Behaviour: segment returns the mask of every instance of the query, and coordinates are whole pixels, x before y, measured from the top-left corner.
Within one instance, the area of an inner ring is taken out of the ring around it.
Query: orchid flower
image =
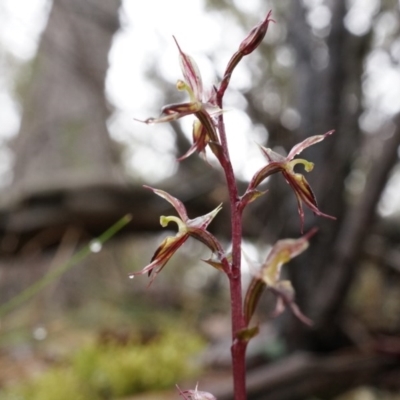
[[[273,247],[261,267],[260,271],[256,273],[251,282],[247,291],[244,304],[246,322],[249,323],[264,289],[270,290],[277,298],[276,308],[273,316],[279,316],[283,311],[287,305],[295,316],[308,325],[312,324],[311,320],[304,316],[294,301],[295,293],[290,281],[280,279],[281,275],[282,266],[303,252],[308,248],[310,238],[314,235],[317,230],[313,229],[302,237],[298,239],[289,239],[279,240]]]
[[[138,121],[148,124],[170,122],[191,114],[195,115],[199,121],[195,121],[193,128],[193,144],[186,154],[180,157],[179,160],[183,160],[196,151],[200,153],[204,153],[206,145],[210,142],[218,143],[218,136],[213,118],[221,114],[222,110],[216,105],[215,88],[208,97],[203,90],[203,85],[201,75],[197,65],[193,58],[182,51],[177,41],[174,36],[174,39],[179,51],[180,66],[185,80],[178,80],[176,85],[177,89],[188,93],[190,102],[165,105],[162,109],[160,118],[149,118],[143,121]]]
[[[304,214],[302,202],[317,215],[332,219],[336,219],[335,217],[325,214],[318,209],[317,200],[309,184],[303,175],[295,172],[294,167],[298,164],[302,164],[306,172],[310,172],[315,167],[313,163],[303,159],[293,158],[300,153],[306,148],[323,140],[335,131],[330,131],[322,135],[318,135],[310,137],[306,139],[292,148],[287,157],[282,156],[271,149],[260,146],[263,153],[268,160],[268,164],[257,172],[252,179],[247,192],[253,191],[261,182],[274,173],[281,172],[287,182],[293,189],[297,199],[299,216],[301,221],[301,232],[303,232],[304,220]]]
[[[139,272],[130,273],[130,278],[147,273],[152,277],[150,283],[151,284],[157,275],[164,267],[169,260],[173,255],[187,240],[191,236],[202,242],[214,252],[223,252],[219,244],[213,235],[206,230],[207,227],[223,206],[220,205],[208,214],[193,219],[189,219],[184,205],[181,201],[162,190],[152,188],[148,186],[144,186],[169,202],[176,210],[179,216],[160,216],[160,223],[164,228],[171,222],[175,222],[178,227],[178,233],[174,236],[167,236],[155,252],[150,263]]]

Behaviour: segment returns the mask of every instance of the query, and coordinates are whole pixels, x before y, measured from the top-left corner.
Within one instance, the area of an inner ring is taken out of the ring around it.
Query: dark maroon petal
[[[168,260],[172,255],[187,239],[187,235],[178,235],[174,237],[170,236],[164,239],[164,240],[155,252],[150,262],[157,261],[162,262],[166,259]]]
[[[267,178],[273,174],[274,174],[283,170],[283,163],[273,162],[266,165],[266,166],[262,168],[258,171],[256,173],[251,180],[248,189],[248,191],[253,190],[259,185]]]
[[[205,149],[210,140],[207,131],[201,123],[200,121],[196,120],[193,125],[193,131],[192,135],[193,139],[193,144],[186,153],[182,156],[178,158],[178,161],[181,161],[187,158],[191,155],[196,152],[203,154],[205,157]]]
[[[177,113],[183,116],[191,114],[193,114],[201,109],[201,106],[197,103],[188,102],[184,103],[176,103],[167,105],[163,107],[162,108],[162,114],[168,115]]]
[[[147,274],[152,277],[149,283],[149,287],[158,274],[164,267],[169,260],[178,249],[180,247],[185,243],[188,238],[188,235],[180,235],[178,236],[165,238],[164,240],[155,252],[151,260],[151,263],[149,264],[140,271],[129,274],[131,278],[135,276],[140,275]]]
[[[312,209],[318,208],[316,197],[311,187],[303,175],[296,173],[289,173],[286,171],[282,171],[283,175],[288,183],[301,198],[306,205]]]
[[[200,121],[202,125],[206,131],[210,141],[216,142],[218,143],[219,142],[218,137],[213,119],[212,118],[204,109],[201,110],[195,113],[196,116]]]
[[[170,122],[191,114],[195,114],[201,107],[196,103],[192,103],[188,103],[172,104],[167,105],[162,108],[162,114],[159,118],[152,117],[145,120],[140,120],[135,118],[134,120],[147,124],[152,124]]]
[[[311,187],[303,175],[295,173],[291,173],[284,170],[282,173],[288,183],[292,188],[297,198],[298,204],[298,210],[301,222],[301,232],[303,232],[304,218],[304,212],[302,206],[302,202],[317,215],[331,219],[336,220],[336,217],[326,214],[322,212],[318,209],[317,201],[314,193]]]
[[[196,228],[191,228],[189,229],[188,230],[188,235],[198,240],[204,244],[213,252],[217,253],[222,251],[222,247],[217,239],[209,232],[205,230]]]

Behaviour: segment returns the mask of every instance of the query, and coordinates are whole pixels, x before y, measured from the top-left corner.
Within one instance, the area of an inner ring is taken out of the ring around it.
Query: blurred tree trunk
[[[43,229],[54,228],[51,235],[55,244],[61,238],[67,226],[73,224],[84,227],[97,222],[101,213],[105,213],[106,219],[99,227],[100,231],[121,216],[124,210],[115,210],[112,197],[112,188],[120,187],[123,179],[118,153],[108,134],[106,122],[111,110],[105,98],[105,80],[108,67],[108,55],[114,34],[119,27],[118,14],[120,0],[54,0],[47,26],[42,36],[37,55],[32,63],[29,81],[23,94],[23,111],[20,131],[13,144],[14,156],[13,181],[11,187],[2,196],[2,210],[1,229],[6,237],[1,248],[7,252],[12,252],[19,247],[22,235],[33,236]],[[13,232],[17,235],[17,239],[8,239]],[[105,194],[104,187],[111,188]]]
[[[106,123],[111,111],[105,96],[105,80],[108,67],[108,55],[114,34],[119,27],[118,14],[120,0],[55,0],[35,59],[32,65],[32,74],[23,97],[23,112],[20,131],[13,144],[15,160],[12,185],[0,198],[0,254],[12,254],[19,251],[33,238],[39,237],[38,246],[44,248],[58,244],[66,231],[73,226],[90,235],[98,235],[126,213],[132,213],[135,222],[128,229],[141,232],[159,230],[158,214],[166,209],[165,205],[140,186],[129,184],[123,173],[118,150],[108,135]],[[195,181],[188,177],[193,171],[180,170],[178,175],[165,182],[164,189],[174,187],[183,200],[189,200],[189,212],[194,209],[196,214],[203,214],[215,206],[215,198],[211,194],[220,175],[210,168]],[[196,191],[201,194],[193,196]]]
[[[317,316],[315,300],[315,292],[330,267],[329,262],[335,255],[335,243],[339,238],[347,207],[345,182],[351,169],[353,158],[361,144],[361,137],[358,125],[358,120],[361,110],[361,83],[364,57],[368,46],[369,36],[355,37],[344,27],[344,19],[346,12],[345,0],[331,2],[332,17],[330,33],[324,42],[317,40],[306,23],[304,10],[300,3],[294,3],[292,13],[293,29],[289,36],[295,47],[297,59],[296,74],[297,99],[296,103],[302,119],[296,139],[301,140],[310,135],[321,134],[335,128],[335,134],[319,145],[305,152],[305,157],[316,163],[315,172],[307,178],[314,190],[321,210],[338,218],[334,221],[308,216],[308,227],[315,225],[320,226],[320,231],[305,255],[294,262],[290,272],[302,308],[315,322],[320,328],[320,318],[324,320],[324,329],[328,327],[328,332],[337,331],[333,327],[334,321],[326,321],[322,315]],[[333,336],[338,341],[338,334],[334,334],[328,339],[315,332],[311,334],[312,338],[306,338],[310,333],[295,322],[298,329],[291,328],[292,340],[298,344],[305,340],[310,342],[306,346],[316,347],[321,346],[334,347],[338,343],[328,343]],[[295,232],[296,226],[291,223],[287,226],[288,234]],[[297,207],[292,207],[292,221],[296,221],[295,211]]]
[[[31,83],[25,96],[21,128],[14,145],[15,152],[14,179],[11,191],[22,195],[73,185],[97,182],[110,182],[121,178],[118,169],[118,160],[107,132],[106,121],[110,111],[104,95],[105,79],[108,66],[107,58],[113,36],[119,26],[118,19],[119,0],[55,0],[49,18],[47,27],[42,37],[39,50],[34,62]]]
[[[301,116],[301,123],[292,142],[287,144],[287,149],[309,136],[323,133],[335,128],[335,134],[316,146],[306,150],[303,157],[315,162],[315,171],[307,176],[318,200],[320,210],[336,217],[337,221],[316,217],[307,212],[305,232],[313,226],[318,226],[319,230],[310,247],[303,255],[292,261],[289,271],[300,306],[306,314],[312,318],[315,324],[313,329],[306,328],[298,321],[292,319],[285,325],[284,332],[292,348],[304,348],[316,351],[337,349],[348,340],[343,330],[343,305],[359,264],[361,250],[373,223],[377,204],[390,172],[397,160],[397,148],[400,142],[400,124],[393,136],[371,162],[379,166],[379,170],[373,168],[367,177],[367,183],[361,195],[352,198],[346,185],[356,155],[362,153],[363,140],[358,123],[362,108],[362,78],[365,57],[370,49],[370,33],[360,36],[353,35],[344,27],[344,18],[347,12],[345,0],[329,1],[332,14],[330,33],[324,40],[315,36],[306,21],[305,9],[301,2],[293,2],[289,24],[289,39],[296,53],[296,61],[294,83],[295,105]],[[281,182],[275,184],[279,193],[277,198],[289,199],[277,204],[271,195],[267,223],[277,226],[279,222],[276,216],[284,217],[286,227],[278,233],[282,237],[298,237],[299,219],[294,197]],[[279,142],[279,134],[272,135],[272,145]]]

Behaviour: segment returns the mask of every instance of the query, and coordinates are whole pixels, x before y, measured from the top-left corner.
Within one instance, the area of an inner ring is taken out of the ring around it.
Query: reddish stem
[[[230,274],[228,275],[230,284],[231,312],[232,334],[232,344],[231,348],[234,390],[234,396],[235,400],[244,400],[247,398],[246,393],[246,380],[245,357],[247,343],[239,339],[239,332],[246,328],[246,324],[243,309],[242,296],[241,273],[241,251],[242,229],[242,214],[236,181],[230,157],[228,148],[223,115],[218,116],[218,129],[222,148],[225,156],[220,160],[225,174],[229,196],[231,212],[232,256],[232,262]],[[222,109],[222,101],[223,91],[217,97],[218,106]]]
[[[219,159],[225,174],[229,196],[231,213],[232,255],[232,262],[230,271],[228,274],[230,285],[231,309],[232,331],[232,344],[231,348],[234,390],[234,400],[246,400],[246,372],[245,357],[247,341],[240,339],[240,335],[246,327],[246,322],[243,309],[242,296],[241,273],[241,252],[242,230],[242,205],[239,198],[237,185],[229,153],[224,121],[223,112],[218,118],[218,132],[223,154]],[[265,36],[270,20],[271,11],[267,16],[264,21],[255,27],[241,44],[238,51],[234,54],[229,62],[223,78],[216,95],[216,102],[220,109],[223,109],[223,97],[227,88],[228,88],[233,71],[243,57],[253,52]]]

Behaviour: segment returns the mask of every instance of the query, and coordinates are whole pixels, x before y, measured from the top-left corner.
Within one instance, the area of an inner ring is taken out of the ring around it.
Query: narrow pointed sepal
[[[179,52],[179,57],[182,73],[184,76],[185,80],[188,84],[193,92],[195,98],[200,99],[203,93],[203,88],[201,75],[198,67],[196,63],[192,57],[182,51],[174,35],[173,38],[178,48]]]
[[[331,130],[322,135],[318,135],[312,136],[299,143],[292,148],[287,157],[288,159],[292,160],[295,156],[299,154],[305,149],[323,140],[334,133],[334,130]]]
[[[152,191],[157,195],[161,197],[170,203],[175,209],[182,220],[184,222],[188,221],[188,218],[185,206],[184,205],[181,201],[168,193],[162,190],[153,188],[149,186],[145,185],[143,185],[143,187]]]
[[[300,321],[309,326],[313,326],[313,321],[303,314],[298,306],[295,302],[295,292],[292,285],[290,281],[285,280],[277,283],[271,290],[277,296],[277,300],[276,307],[274,312],[273,317],[276,317],[283,313],[286,307],[290,309],[291,311]]]
[[[222,247],[221,245],[221,250],[217,253],[214,252],[210,258],[205,260],[206,259],[202,259],[202,261],[210,265],[218,270],[219,270],[228,274],[230,273],[232,258],[232,254],[230,253],[226,254],[222,252]]]
[[[243,210],[246,206],[265,194],[268,191],[261,191],[254,189],[249,189],[251,190],[247,190],[244,195],[240,198],[240,209]]]
[[[202,259],[202,261],[213,267],[218,270],[222,272],[225,272],[224,264],[222,262],[220,258],[212,257],[208,259]]]
[[[134,118],[134,120],[143,123],[150,125],[151,124],[156,124],[160,123],[171,122],[188,115],[194,114],[201,109],[201,104],[190,102],[185,103],[170,104],[163,107],[161,111],[161,117],[152,117],[145,119],[147,120],[142,120]]]
[[[187,220],[187,226],[189,229],[192,228],[205,229],[211,222],[219,212],[222,208],[222,203],[215,208],[215,209],[208,213],[204,215],[191,220]]]

